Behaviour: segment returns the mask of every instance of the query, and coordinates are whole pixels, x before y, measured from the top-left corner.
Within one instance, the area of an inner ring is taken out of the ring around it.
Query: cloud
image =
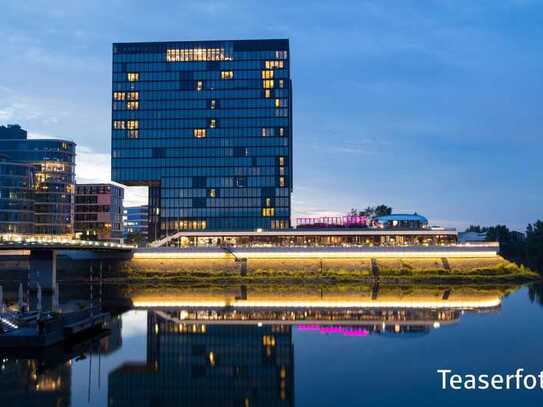
[[[110,154],[104,153],[99,153],[95,152],[90,148],[86,146],[77,146],[76,169],[76,178],[78,183],[106,182],[110,182],[111,178],[110,163]]]

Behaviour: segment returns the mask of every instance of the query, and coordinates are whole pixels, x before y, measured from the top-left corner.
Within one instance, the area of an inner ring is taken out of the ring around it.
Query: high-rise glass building
[[[5,157],[0,156],[0,234],[32,234],[34,231],[34,211],[33,188],[33,168],[30,164],[16,163],[7,161]]]
[[[290,227],[290,199],[292,183],[292,87],[290,76],[289,40],[253,40],[143,43],[113,43],[112,130],[112,179],[125,185],[149,187],[149,239],[154,240],[181,230],[233,230],[284,229]]]
[[[66,140],[48,139],[27,139],[27,132],[16,125],[10,125],[6,127],[0,125],[0,155],[10,162],[25,163],[32,165],[33,185],[34,234],[38,234],[71,236],[73,232],[74,220],[75,166],[75,143]]]

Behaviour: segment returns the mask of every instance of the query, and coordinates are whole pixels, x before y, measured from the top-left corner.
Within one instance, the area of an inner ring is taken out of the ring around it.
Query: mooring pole
[[[90,284],[90,290],[89,294],[90,298],[89,297],[90,307],[90,315],[92,318],[93,314],[93,267],[91,263],[90,270],[90,274],[89,278]]]
[[[18,302],[19,310],[22,311],[22,310],[24,299],[23,300],[24,295],[23,291],[23,287],[22,283],[19,283],[18,292]]]
[[[3,288],[0,284],[0,313],[4,313],[5,311],[3,296]]]

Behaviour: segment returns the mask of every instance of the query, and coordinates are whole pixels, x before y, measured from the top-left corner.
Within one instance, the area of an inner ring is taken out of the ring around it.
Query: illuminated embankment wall
[[[133,258],[146,259],[156,259],[161,258],[172,259],[176,258],[183,259],[231,259],[235,258],[242,259],[313,259],[336,258],[449,258],[496,258],[500,246],[496,243],[482,243],[471,245],[416,246],[392,246],[388,247],[376,246],[342,247],[233,247],[226,249],[214,247],[167,248],[148,248],[135,250]]]
[[[422,257],[418,258],[411,257],[405,258],[380,257],[372,258],[306,258],[264,259],[252,258],[247,261],[247,269],[250,275],[272,274],[278,276],[284,275],[288,276],[298,272],[307,275],[345,275],[368,276],[372,275],[372,267],[377,267],[381,274],[403,275],[416,274],[442,274],[446,273],[457,274],[472,274],[480,272],[486,274],[495,272],[506,273],[514,273],[519,270],[517,266],[498,256],[475,258],[471,257],[459,258]],[[126,264],[126,272],[131,273],[144,273],[176,274],[220,276],[239,274],[240,265],[231,258],[200,259],[196,258],[142,258],[136,257]]]

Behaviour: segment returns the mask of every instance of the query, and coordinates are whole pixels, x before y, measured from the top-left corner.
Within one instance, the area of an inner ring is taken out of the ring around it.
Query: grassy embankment
[[[188,260],[166,259],[137,259],[124,263],[122,269],[122,279],[131,281],[192,282],[229,282],[236,283],[259,282],[277,282],[286,281],[310,283],[329,282],[361,282],[371,283],[377,281],[385,283],[474,283],[478,284],[507,283],[521,283],[538,279],[540,276],[523,266],[519,266],[500,257],[493,258],[376,258],[372,269],[372,259],[298,259],[294,260],[268,259],[249,260],[245,277],[240,274],[240,264],[228,259],[206,260],[192,259]]]

